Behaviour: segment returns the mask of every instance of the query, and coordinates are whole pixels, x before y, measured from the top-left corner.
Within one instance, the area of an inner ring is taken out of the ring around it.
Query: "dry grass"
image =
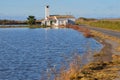
[[[115,63],[116,63],[120,64],[120,55],[112,55],[113,61]]]
[[[120,52],[120,47],[119,45],[116,49],[117,52]]]
[[[69,67],[70,68],[67,68],[63,66],[61,68],[59,73],[56,73],[56,69],[52,68],[51,69],[51,74],[47,75],[46,78],[42,79],[43,80],[116,80],[114,79],[118,78],[118,80],[120,79],[118,72],[120,72],[120,56],[118,55],[112,55],[112,61],[108,61],[106,62],[103,60],[100,59],[104,56],[103,52],[102,54],[98,53],[99,54],[94,54],[94,57],[92,58],[97,58],[98,60],[95,59],[93,62],[90,62],[85,65],[83,65],[81,56],[77,54],[78,55],[74,55],[73,60],[70,62]],[[52,76],[50,75],[54,75],[54,79],[50,77]]]
[[[62,67],[60,72],[59,76],[54,79],[56,80],[72,80],[77,79],[79,74],[81,70],[81,64],[82,66],[81,57],[79,55],[75,55],[73,58],[72,62],[70,62],[69,69],[66,70],[64,67]]]
[[[120,56],[116,55],[114,55],[112,56],[113,60],[111,61],[105,62],[102,60],[103,61],[99,60],[94,62],[91,62],[83,66],[81,66],[82,64],[81,57],[79,55],[75,55],[75,56],[72,62],[70,62],[69,69],[66,70],[63,66],[61,69],[60,73],[57,77],[56,76],[54,80],[113,80],[120,77],[119,76],[119,75],[116,73],[120,71]],[[105,55],[101,54],[96,54],[95,53],[94,58],[97,58],[102,59],[100,58]]]
[[[112,67],[108,67],[110,64],[110,62],[106,63],[102,62],[95,62],[91,63],[85,66],[83,70],[84,74],[84,78],[88,78],[85,80],[113,80],[118,77],[117,74],[117,73]],[[83,79],[78,79],[81,80]]]

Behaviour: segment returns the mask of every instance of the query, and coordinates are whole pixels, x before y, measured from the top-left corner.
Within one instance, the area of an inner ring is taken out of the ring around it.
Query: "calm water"
[[[86,52],[89,46],[90,48],[91,46],[91,50],[96,51],[100,50],[101,46],[100,44],[93,39],[91,38],[86,38],[80,33],[74,30],[70,29],[29,29],[25,28],[21,29],[17,28],[13,28],[9,29],[9,28],[7,29],[0,29],[0,80],[40,80],[40,78],[42,75],[42,71],[46,71],[48,65],[50,64],[53,65],[51,66],[56,65],[58,68],[61,62],[62,63],[64,59],[65,55],[67,57],[71,57],[71,53],[77,52],[80,54],[82,54]]]

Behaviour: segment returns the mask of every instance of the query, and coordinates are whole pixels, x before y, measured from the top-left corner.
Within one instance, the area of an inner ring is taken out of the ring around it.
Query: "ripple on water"
[[[74,30],[70,29],[48,29],[50,30],[42,29],[37,29],[17,28],[13,28],[9,29],[0,29],[0,80],[39,80],[42,74],[42,71],[45,71],[47,68],[47,66],[51,66],[56,65],[59,69],[60,63],[64,62],[64,59],[67,57],[71,57],[71,53],[76,52],[77,52],[80,54],[81,54],[85,53],[88,49],[88,47],[91,48],[92,51],[97,51],[101,49],[101,45],[97,42],[94,39],[90,38],[89,39],[84,37],[83,36],[82,34]],[[50,64],[52,65],[49,65]]]

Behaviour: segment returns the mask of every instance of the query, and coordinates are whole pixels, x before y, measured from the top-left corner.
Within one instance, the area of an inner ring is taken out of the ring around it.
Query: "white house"
[[[53,26],[64,26],[68,24],[75,24],[75,17],[74,17],[71,15],[49,15],[49,6],[46,6],[45,9],[45,18],[43,22],[43,24],[50,26],[52,25]]]
[[[49,15],[51,16],[47,17],[47,21],[46,19],[47,25],[60,26],[64,26],[68,24],[74,24],[75,22],[75,18],[71,15]]]

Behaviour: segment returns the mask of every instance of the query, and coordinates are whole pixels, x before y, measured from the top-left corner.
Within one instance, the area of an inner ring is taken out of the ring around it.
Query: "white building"
[[[74,17],[71,15],[49,15],[49,6],[45,6],[45,20],[42,22],[46,25],[51,26],[64,26],[68,24],[75,24],[75,17]]]

